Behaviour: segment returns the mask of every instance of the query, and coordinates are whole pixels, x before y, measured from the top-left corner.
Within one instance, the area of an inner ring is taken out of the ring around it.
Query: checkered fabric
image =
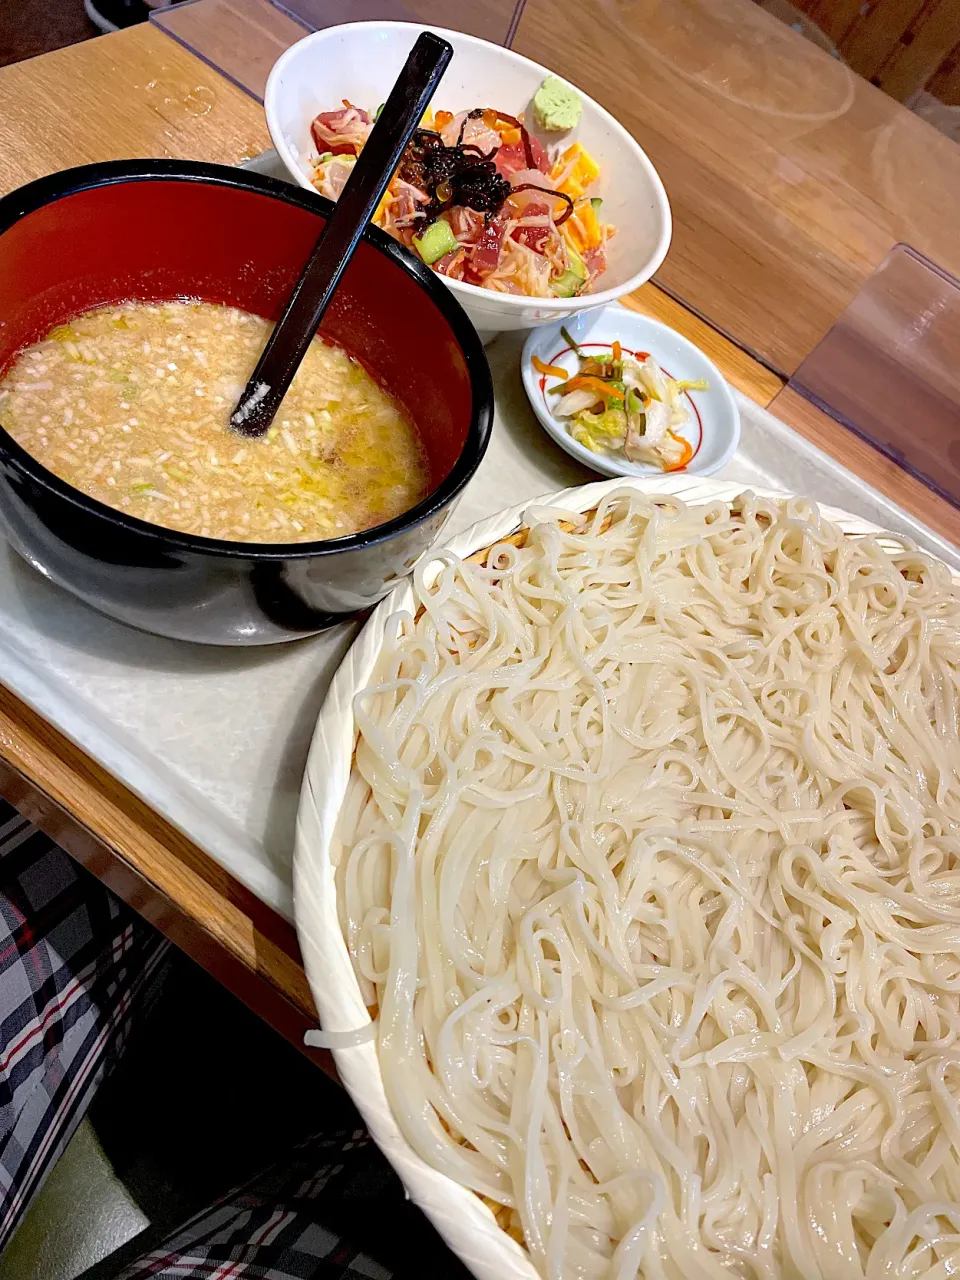
[[[2,1249],[86,1112],[97,1088],[124,1045],[134,1019],[147,1005],[168,944],[5,802],[0,799],[0,1245]]]
[[[277,1166],[197,1215],[164,1243],[120,1273],[116,1280],[167,1280],[202,1277],[207,1280],[389,1280],[395,1273],[351,1245],[328,1227],[332,1203],[342,1199],[343,1190],[377,1155],[363,1129],[353,1132],[319,1136],[303,1144]],[[374,1223],[368,1215],[368,1229]]]
[[[0,801],[0,1250],[5,1244],[85,1113],[98,1086],[123,1049],[134,1021],[144,1013],[155,990],[168,944],[4,802]],[[364,1130],[315,1136],[262,1175],[200,1213],[153,1250],[119,1272],[116,1280],[335,1280],[469,1280],[469,1276],[415,1207],[406,1202],[400,1183]],[[347,1243],[349,1239],[365,1241],[364,1251]]]
[[[362,1128],[353,1131],[320,1134],[308,1140],[270,1169],[197,1216],[147,1255],[116,1275],[117,1280],[307,1280],[471,1280],[468,1270],[453,1256],[419,1210],[406,1200],[400,1181]],[[362,1250],[348,1241],[365,1241]]]

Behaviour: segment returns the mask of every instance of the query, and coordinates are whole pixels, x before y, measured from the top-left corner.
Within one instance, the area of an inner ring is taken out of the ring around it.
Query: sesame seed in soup
[[[207,303],[182,301],[159,304],[129,303],[96,309],[52,330],[43,340],[21,352],[0,382],[0,413],[4,427],[41,464],[85,493],[127,514],[172,529],[218,539],[257,542],[294,542],[338,537],[383,523],[414,507],[428,492],[428,470],[416,429],[402,410],[359,363],[339,347],[314,338],[267,437],[243,441],[229,430],[229,416],[273,327],[268,321],[237,309]]]

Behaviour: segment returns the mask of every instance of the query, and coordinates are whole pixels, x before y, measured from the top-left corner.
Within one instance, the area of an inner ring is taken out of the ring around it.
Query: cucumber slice
[[[585,277],[578,275],[574,270],[568,270],[560,277],[550,283],[550,288],[553,295],[559,297],[573,297],[583,288]]]
[[[425,263],[431,265],[448,253],[456,249],[458,243],[450,225],[444,219],[439,219],[432,224],[419,236],[414,236],[413,243]]]
[[[572,246],[568,244],[567,249],[569,264],[569,270],[574,274],[578,276],[581,281],[586,281],[588,274],[587,268],[581,256]]]

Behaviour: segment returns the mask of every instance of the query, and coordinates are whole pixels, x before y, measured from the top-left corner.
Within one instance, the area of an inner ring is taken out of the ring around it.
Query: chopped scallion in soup
[[[338,537],[383,523],[413,507],[428,491],[428,470],[416,429],[399,406],[355,359],[334,345],[314,339],[266,439],[246,440],[229,431],[229,417],[271,330],[269,322],[237,309],[197,301],[155,304],[134,302],[99,308],[54,329],[46,338],[21,352],[0,383],[0,421],[17,442],[44,466],[83,492],[130,515],[169,528],[216,539],[262,542],[291,542]]]

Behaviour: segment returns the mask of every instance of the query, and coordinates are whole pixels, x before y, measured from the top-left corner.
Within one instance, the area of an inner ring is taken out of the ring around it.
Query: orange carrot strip
[[[595,376],[588,375],[574,377],[564,384],[562,388],[554,388],[554,390],[562,390],[564,394],[570,391],[583,389],[594,392],[608,402],[623,402],[624,396],[619,390]]]
[[[669,472],[673,472],[681,470],[685,468],[693,456],[693,447],[688,441],[676,434],[668,428],[667,434],[678,443],[682,445],[684,451],[679,461],[675,464],[671,466],[665,466],[664,471]]]
[[[622,358],[622,350],[620,342],[615,339],[612,345],[613,358],[614,362],[620,362]]]
[[[542,375],[556,377],[566,380],[568,375],[566,369],[558,366],[548,364],[541,360],[537,355],[532,355],[532,363],[537,372]]]

